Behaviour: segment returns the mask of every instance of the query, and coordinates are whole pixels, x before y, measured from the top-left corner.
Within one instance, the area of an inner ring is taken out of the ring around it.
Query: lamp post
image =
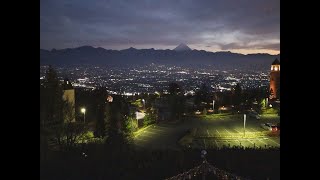
[[[215,100],[212,101],[213,105],[213,112],[214,110],[214,106]]]
[[[268,102],[268,98],[266,98],[265,108],[266,106],[267,108]]]
[[[245,130],[246,118],[246,114],[244,114],[244,138],[245,136]]]
[[[145,108],[145,101],[146,100],[142,99],[143,105],[144,110]]]
[[[81,111],[84,115],[84,124],[85,122],[85,117],[86,109],[85,108],[81,108]]]
[[[137,125],[137,128],[139,128],[139,114],[138,113],[140,112],[136,112]]]

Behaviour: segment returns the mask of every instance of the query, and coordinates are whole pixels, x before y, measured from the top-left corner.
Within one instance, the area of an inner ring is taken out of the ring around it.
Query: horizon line
[[[51,50],[43,48],[40,48],[40,50],[45,50],[50,51],[57,50],[70,49],[74,49],[82,47],[91,47],[97,49],[97,48],[101,48],[105,50],[110,50],[119,51],[126,50],[132,48],[138,50],[148,50],[152,49],[157,50],[167,50],[176,51],[173,49],[164,49],[148,48],[144,48],[140,49],[132,47],[132,46],[128,48],[118,50],[114,49],[107,49],[100,46],[83,45],[82,46],[74,47],[60,48],[62,49],[52,48]],[[214,53],[221,52],[228,52],[236,54],[246,55],[259,54],[266,54],[275,56],[280,55],[280,51],[278,54],[262,53],[246,53],[248,54],[236,52],[228,50],[226,51],[209,51],[205,50],[193,49],[188,46],[191,50],[191,51],[195,50],[198,51],[202,51]]]

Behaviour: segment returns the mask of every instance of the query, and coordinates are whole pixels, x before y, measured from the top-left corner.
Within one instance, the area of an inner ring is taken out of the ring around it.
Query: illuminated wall
[[[69,90],[64,90],[63,96],[63,100],[65,100],[69,102],[72,106],[72,111],[74,119],[73,118],[72,122],[75,122],[75,90],[73,89],[67,89]]]

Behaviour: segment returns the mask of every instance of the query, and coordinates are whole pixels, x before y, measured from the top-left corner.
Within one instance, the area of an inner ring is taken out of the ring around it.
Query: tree
[[[240,85],[239,83],[235,86],[234,95],[234,104],[235,106],[239,106],[241,104],[242,100],[242,90]]]
[[[208,86],[207,86],[204,82],[196,93],[195,96],[195,103],[196,105],[200,105],[201,102],[207,102],[210,98],[210,90]]]
[[[64,139],[63,144],[65,149],[68,150],[75,146],[78,143],[80,143],[79,139],[80,141],[81,136],[87,132],[85,126],[85,124],[81,122],[66,122],[68,123],[64,123],[63,127],[63,131]]]
[[[105,113],[106,107],[105,109],[106,101],[107,94],[104,87],[98,87],[94,92],[94,96],[96,100],[95,102],[96,108],[96,123],[95,136],[97,137],[104,138],[106,134],[106,126],[105,117]]]
[[[127,122],[127,127],[130,133],[132,133],[137,130],[138,130],[138,127],[137,120],[131,116],[129,116],[126,122]]]
[[[155,121],[155,116],[153,114],[149,113],[147,113],[144,118],[144,122],[143,120],[144,124],[144,125],[148,125],[154,123]]]
[[[74,108],[74,104],[72,104],[66,100],[64,100],[63,102],[62,100],[63,106],[63,113],[64,121],[65,123],[69,123],[73,122],[73,121],[75,118]]]
[[[69,150],[76,146],[76,145],[79,141],[80,138],[86,131],[84,123],[80,122],[73,122],[74,117],[75,115],[73,111],[74,107],[72,106],[75,106],[67,101],[63,101],[63,114],[64,114],[62,123],[55,124],[49,127],[54,136],[55,140],[59,146],[60,151],[61,150]]]
[[[169,108],[171,112],[171,120],[173,120],[176,118],[178,118],[180,120],[183,113],[184,113],[185,107],[185,99],[182,93],[182,89],[181,86],[175,83],[170,83],[169,85],[169,89],[170,95],[168,96],[169,104]]]
[[[107,134],[106,143],[109,147],[114,148],[119,148],[121,149],[127,145],[130,144],[131,140],[131,133],[130,129],[129,112],[128,103],[121,97],[114,97],[112,102],[107,102],[106,107],[105,115],[106,129]]]
[[[44,82],[40,89],[40,111],[42,127],[45,128],[49,125],[59,124],[63,123],[63,101],[62,97],[63,93],[63,90],[60,83],[59,82],[56,71],[50,66],[49,66],[48,70],[47,70]]]
[[[176,83],[170,83],[169,86],[168,92],[172,95],[176,95],[182,92],[181,90],[182,90],[180,86],[181,85],[179,85]]]
[[[63,90],[61,85],[58,79],[56,71],[50,65],[46,72],[45,78],[42,84],[40,80],[40,134],[42,142],[43,147],[48,147],[48,143],[49,139],[55,139],[58,144],[60,144],[63,136],[63,124],[65,116],[64,115],[64,108],[65,104],[63,100]]]
[[[261,108],[265,108],[267,106],[266,101],[266,99],[265,98],[261,99],[261,100],[259,104]]]

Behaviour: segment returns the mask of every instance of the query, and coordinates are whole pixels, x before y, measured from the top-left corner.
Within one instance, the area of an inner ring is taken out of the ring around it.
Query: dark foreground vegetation
[[[95,145],[67,152],[47,152],[46,155],[42,154],[42,158],[40,162],[40,179],[61,179],[59,180],[75,179],[79,180],[90,179],[163,179],[171,177],[181,173],[201,164],[202,160],[200,155],[201,150],[188,149],[179,151],[169,150],[135,150],[129,147],[125,147],[117,149],[113,149],[109,148],[105,145]],[[255,149],[227,148],[218,150],[208,150],[207,160],[211,165],[239,176],[251,179],[280,179],[280,149],[272,149],[263,150]],[[212,173],[206,176],[209,179],[217,179]],[[201,179],[203,176],[196,176],[191,179]]]

